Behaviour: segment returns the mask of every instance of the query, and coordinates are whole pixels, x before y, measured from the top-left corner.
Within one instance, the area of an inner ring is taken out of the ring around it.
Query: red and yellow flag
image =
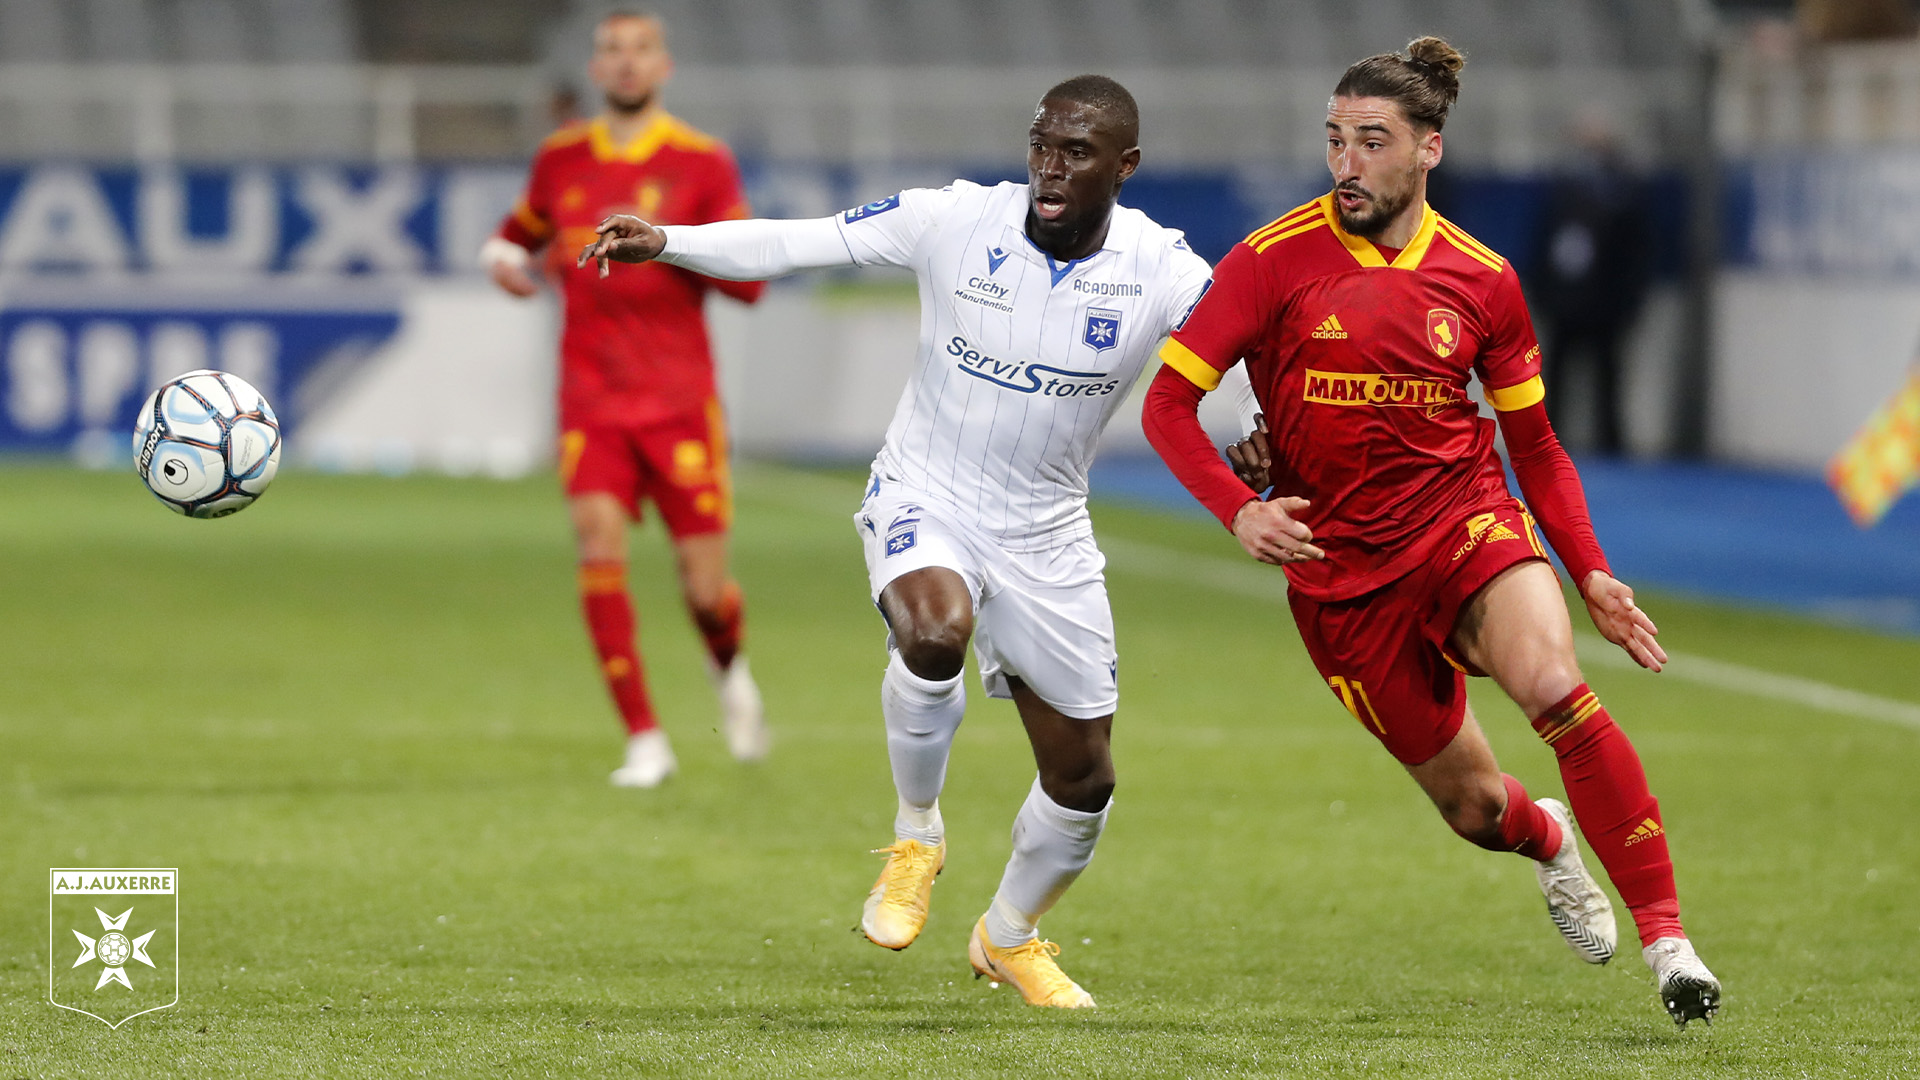
[[[1860,528],[1870,528],[1880,521],[1900,496],[1920,483],[1920,367],[1916,367],[1903,388],[1881,406],[1827,467],[1826,478],[1845,508]]]

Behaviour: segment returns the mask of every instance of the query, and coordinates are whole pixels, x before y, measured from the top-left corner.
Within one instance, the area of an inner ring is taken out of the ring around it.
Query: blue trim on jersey
[[[1021,234],[1024,240],[1045,258],[1051,275],[1051,285],[1056,288],[1060,283],[1075,267],[1096,257],[1106,251],[1104,247],[1082,258],[1061,263],[1057,263],[1051,254],[1042,249],[1022,230]]]

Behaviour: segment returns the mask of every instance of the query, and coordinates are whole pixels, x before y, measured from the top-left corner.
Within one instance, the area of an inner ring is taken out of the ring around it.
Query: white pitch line
[[[1697,655],[1670,652],[1664,676],[1720,690],[1797,704],[1833,713],[1881,722],[1920,731],[1920,704],[1883,697],[1801,677],[1779,674]],[[1286,588],[1280,570],[1249,561],[1244,563],[1216,557],[1198,556],[1136,541],[1109,538],[1100,541],[1111,566],[1123,573],[1199,585],[1232,595],[1284,603]],[[1641,670],[1631,658],[1597,635],[1576,631],[1576,651],[1582,662],[1618,669]]]
[[[1880,696],[1801,677],[1770,672],[1730,662],[1670,651],[1664,676],[1718,690],[1774,700],[1920,731],[1920,704]],[[1194,554],[1136,540],[1108,537],[1099,540],[1111,568],[1126,574],[1203,587],[1228,595],[1285,603],[1287,587],[1281,570],[1252,562]],[[760,465],[752,471],[773,481],[779,490],[770,499],[795,508],[839,513],[843,504],[849,516],[859,500],[859,482],[835,483],[804,472]],[[1576,631],[1576,652],[1582,662],[1615,669],[1641,671],[1634,661],[1598,635]]]

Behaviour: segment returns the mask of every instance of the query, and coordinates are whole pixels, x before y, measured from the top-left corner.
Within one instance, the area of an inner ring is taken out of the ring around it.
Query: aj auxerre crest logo
[[[1088,312],[1083,333],[1083,341],[1097,352],[1115,347],[1118,343],[1122,313],[1111,310],[1093,309]]]
[[[178,1002],[178,943],[177,870],[169,868],[57,868],[50,871],[49,922],[49,1000],[52,1005],[94,1017],[115,1028],[138,1015],[170,1007]]]

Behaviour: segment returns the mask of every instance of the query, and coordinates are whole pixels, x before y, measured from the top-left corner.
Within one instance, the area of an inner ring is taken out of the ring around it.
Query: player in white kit
[[[964,653],[971,638],[987,694],[1015,701],[1035,754],[1038,776],[1013,825],[1013,851],[998,891],[968,943],[974,971],[1014,984],[1032,1005],[1091,1008],[1094,999],[1061,971],[1035,925],[1088,864],[1107,817],[1114,777],[1108,742],[1117,699],[1117,651],[1103,568],[1087,514],[1088,471],[1100,433],[1166,335],[1183,319],[1210,281],[1210,267],[1174,232],[1116,201],[1139,162],[1137,107],[1125,88],[1102,76],[1081,76],[1053,87],[1040,103],[1029,132],[1028,183],[987,187],[959,181],[942,190],[908,190],[826,219],[654,227],[633,217],[610,217],[580,260],[665,261],[714,277],[752,281],[808,267],[897,266],[916,272],[923,310],[917,365],[893,417],[855,522],[864,543],[872,596],[889,626],[889,659],[881,695],[898,804],[894,844],[864,909],[861,929],[876,944],[902,950],[919,935],[947,848],[939,807],[951,742],[964,713]]]

